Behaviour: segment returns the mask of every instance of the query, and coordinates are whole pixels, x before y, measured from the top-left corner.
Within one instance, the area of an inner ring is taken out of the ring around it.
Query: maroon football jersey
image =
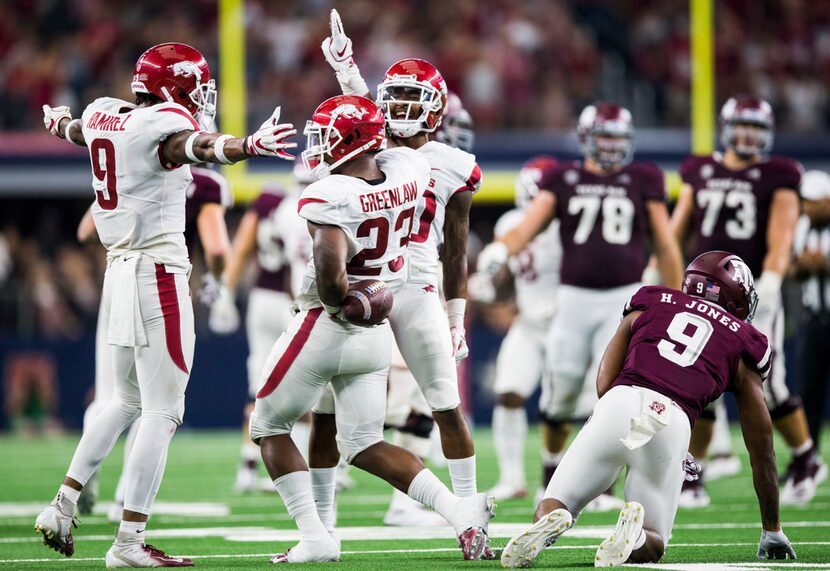
[[[199,167],[191,167],[193,180],[187,190],[185,214],[186,215],[185,239],[188,249],[188,253],[192,257],[194,247],[198,240],[198,234],[197,219],[202,207],[206,204],[215,203],[228,208],[233,207],[233,196],[227,179],[216,171]]]
[[[750,324],[736,318],[717,305],[662,286],[644,286],[632,297],[623,312],[642,311],[633,324],[631,340],[622,371],[612,384],[646,387],[671,398],[685,411],[693,426],[704,408],[728,389],[737,372],[741,359],[765,380],[771,368],[772,354],[767,338]]]
[[[693,235],[690,245],[689,260],[706,251],[725,250],[740,256],[756,276],[760,274],[767,251],[767,230],[770,206],[775,192],[780,190],[799,191],[802,169],[798,162],[784,157],[770,156],[765,161],[735,172],[726,168],[719,153],[713,155],[689,157],[681,166],[680,174],[684,182],[692,187],[694,198]]]
[[[257,236],[256,240],[258,273],[255,287],[278,291],[289,291],[288,268],[283,242],[280,236],[279,230],[276,226],[274,214],[285,197],[284,189],[274,186],[265,188],[249,208],[256,213],[258,219]]]
[[[538,187],[556,195],[556,215],[560,220],[560,231],[562,246],[561,283],[585,288],[606,289],[639,282],[647,261],[647,239],[650,227],[647,209],[647,201],[667,201],[663,175],[659,168],[650,163],[640,162],[631,163],[618,172],[604,176],[587,172],[578,161],[562,164],[544,173]]]

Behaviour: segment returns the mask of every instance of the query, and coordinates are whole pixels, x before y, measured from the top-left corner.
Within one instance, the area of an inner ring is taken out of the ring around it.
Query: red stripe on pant
[[[285,351],[279,359],[270,374],[267,380],[256,396],[256,398],[264,398],[271,394],[279,385],[304,346],[308,339],[316,321],[323,311],[323,308],[314,308],[309,310],[299,329],[289,343]]]
[[[184,372],[188,373],[182,349],[181,326],[178,298],[174,274],[168,273],[163,264],[155,264],[157,287],[164,323],[166,343],[169,355],[176,366]]]

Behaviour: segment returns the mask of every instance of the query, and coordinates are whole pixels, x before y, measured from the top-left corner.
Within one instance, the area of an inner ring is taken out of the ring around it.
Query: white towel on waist
[[[673,403],[671,399],[654,391],[640,388],[641,396],[641,408],[639,417],[630,419],[629,431],[626,437],[619,439],[628,449],[632,450],[642,447],[652,439],[654,435],[665,427],[669,422],[672,410]]]
[[[137,266],[142,254],[126,254],[112,260],[109,268],[111,283],[110,317],[108,327],[108,344],[128,347],[147,346],[147,340],[141,315],[136,274]]]

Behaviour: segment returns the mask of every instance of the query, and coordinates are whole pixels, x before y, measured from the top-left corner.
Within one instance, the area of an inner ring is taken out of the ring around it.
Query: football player
[[[241,278],[254,254],[257,264],[257,278],[248,298],[246,325],[250,353],[247,361],[249,402],[244,410],[243,431],[244,435],[234,487],[237,492],[250,492],[259,489],[257,470],[260,455],[258,447],[251,442],[248,436],[248,421],[253,405],[264,361],[274,343],[287,327],[292,316],[291,303],[300,290],[291,286],[301,277],[310,252],[310,238],[304,224],[297,214],[297,202],[300,192],[312,181],[302,163],[298,162],[293,169],[297,187],[287,192],[278,185],[267,185],[245,213],[234,236],[233,249],[234,255],[225,275],[229,295],[218,300],[213,313],[214,330],[225,334],[232,333],[238,326],[238,314],[235,304],[235,293]],[[307,458],[310,418],[304,418],[294,426],[292,434],[304,458]],[[290,246],[296,251],[290,257],[301,260],[299,268],[290,264],[288,247],[295,234],[299,237]]]
[[[98,235],[109,252],[103,290],[106,331],[113,365],[114,395],[83,433],[65,478],[54,500],[36,518],[35,529],[43,535],[44,544],[70,557],[75,551],[71,532],[79,494],[109,452],[120,434],[140,416],[141,420],[127,466],[127,485],[123,514],[115,542],[106,554],[107,567],[191,566],[190,559],[170,557],[143,542],[145,526],[163,474],[169,443],[183,416],[185,390],[193,357],[194,336],[193,313],[187,280],[190,267],[184,236],[186,194],[192,180],[189,164],[204,162],[230,164],[259,155],[293,159],[286,150],[297,146],[284,140],[295,132],[290,124],[278,124],[279,109],[253,134],[244,139],[202,130],[193,115],[214,112],[216,92],[206,60],[196,49],[178,42],[153,46],[138,58],[131,86],[136,103],[103,96],[87,106],[80,119],[73,119],[68,108],[44,106],[44,125],[54,135],[89,148],[96,200],[91,209]]]
[[[682,292],[662,286],[644,286],[627,303],[619,326],[602,357],[596,382],[599,399],[592,415],[567,451],[536,510],[533,527],[510,540],[502,554],[503,567],[525,567],[572,526],[584,506],[618,477],[625,467],[625,503],[613,533],[599,547],[593,564],[599,567],[658,562],[665,553],[676,513],[681,486],[688,465],[687,452],[691,429],[704,407],[727,389],[734,393],[739,409],[742,430],[751,461],[755,489],[761,513],[762,532],[757,557],[767,559],[796,559],[796,555],[781,528],[779,517],[777,476],[770,417],[765,405],[762,385],[772,366],[772,351],[766,337],[750,324],[757,302],[751,271],[738,256],[717,250],[700,255],[686,269]]]
[[[729,98],[720,113],[722,153],[687,158],[680,171],[684,184],[672,218],[673,231],[682,244],[689,238],[691,255],[713,249],[726,249],[742,257],[758,279],[759,306],[754,325],[771,340],[777,357],[769,382],[763,386],[773,423],[791,448],[792,457],[781,497],[782,503],[804,503],[815,495],[817,482],[826,471],[816,453],[799,396],[790,393],[786,381],[783,347],[784,320],[780,285],[790,263],[794,235],[799,213],[799,190],[802,168],[795,160],[769,154],[773,144],[774,124],[771,106],[764,100],[753,97]],[[704,458],[712,433],[712,420],[701,420],[692,437],[692,454]],[[690,507],[707,505],[709,500],[700,481],[685,490],[683,504]]]
[[[464,325],[466,299],[466,250],[470,208],[473,195],[480,188],[481,174],[474,155],[429,138],[440,126],[447,99],[447,87],[439,71],[430,63],[420,59],[409,58],[397,62],[389,68],[377,90],[377,102],[385,113],[389,147],[415,148],[431,165],[430,187],[426,190],[408,252],[411,259],[411,275],[404,289],[397,295],[390,321],[400,352],[419,385],[439,429],[443,453],[447,460],[454,493],[460,497],[477,493],[475,459],[473,441],[461,408],[458,388],[456,362],[468,356]],[[345,34],[338,12],[332,9],[330,17],[331,34],[321,46],[327,60],[334,70],[344,94],[370,96],[370,91],[353,59],[352,42]],[[323,403],[315,408],[315,423],[327,423],[329,427],[317,434],[332,434],[332,410]],[[438,292],[439,248],[442,244],[443,292],[447,300],[445,312]],[[333,447],[331,440],[313,440],[311,446]]]
[[[185,240],[191,260],[197,241],[201,247],[207,272],[203,277],[203,287],[199,293],[200,300],[211,308],[211,314],[226,291],[220,280],[230,251],[227,228],[224,217],[226,209],[233,205],[233,196],[227,179],[215,171],[201,167],[190,167],[193,179],[187,190],[185,208]],[[105,407],[112,397],[114,389],[114,370],[107,338],[106,310],[100,309],[96,331],[95,368],[95,397],[85,411],[84,426],[88,426],[92,418]],[[97,472],[87,483],[78,500],[77,509],[80,514],[90,514],[97,498],[98,483]],[[108,519],[114,523],[120,523],[126,489],[126,473],[123,469],[116,488],[114,501],[108,512]],[[85,242],[98,239],[91,207],[81,220],[77,231],[78,241]],[[124,449],[124,466],[129,457],[138,427],[135,421],[128,432]]]
[[[294,548],[273,558],[271,562],[313,562],[338,560],[340,551],[333,527],[333,514],[315,505],[307,466],[289,435],[294,422],[316,403],[329,382],[334,392],[337,447],[331,466],[342,456],[350,463],[381,478],[442,515],[456,531],[465,559],[479,559],[487,546],[487,523],[491,517],[492,499],[483,494],[461,498],[454,496],[414,454],[382,440],[392,336],[388,320],[374,327],[361,327],[344,321],[340,307],[351,283],[370,277],[382,280],[400,300],[409,271],[407,249],[416,221],[416,211],[430,182],[430,166],[422,154],[403,146],[380,151],[385,141],[384,111],[370,99],[352,95],[333,97],[320,105],[306,127],[307,147],[301,156],[313,174],[331,174],[307,187],[299,200],[299,214],[306,220],[313,239],[313,253],[306,272],[298,304],[300,309],[267,358],[251,421],[251,438],[260,446],[263,460],[277,490],[301,532],[301,540]]]
[[[539,182],[540,191],[528,207],[521,223],[484,248],[478,258],[478,271],[496,272],[513,256],[518,255],[537,236],[546,230],[554,219],[559,219],[562,250],[560,282],[555,299],[556,314],[552,322],[548,343],[546,370],[540,406],[545,421],[543,461],[545,471],[543,485],[547,483],[563,455],[578,401],[589,370],[595,371],[602,351],[614,333],[617,323],[614,313],[639,287],[647,257],[647,243],[649,238],[665,283],[671,287],[679,287],[682,274],[680,250],[670,228],[663,174],[654,164],[633,161],[633,123],[629,110],[608,101],[586,106],[580,115],[577,129],[584,158],[582,162],[564,162],[545,172]],[[613,506],[609,496],[603,495],[604,504]]]
[[[558,220],[554,220],[548,227],[517,255],[511,257],[507,266],[515,284],[515,295],[518,313],[501,345],[496,364],[496,379],[494,389],[497,401],[493,411],[493,439],[499,466],[499,478],[497,484],[487,492],[498,500],[526,496],[526,482],[524,466],[524,449],[528,430],[525,402],[538,387],[543,375],[547,340],[555,307],[554,302],[561,260],[561,246],[559,237]],[[515,196],[516,208],[504,214],[497,222],[494,233],[497,238],[507,233],[522,221],[528,206],[539,191],[538,185],[544,172],[557,166],[557,160],[549,156],[537,156],[522,165],[515,183]],[[492,303],[496,297],[496,282],[503,280],[503,275],[491,276],[482,272],[470,277],[469,294],[475,300],[484,303]]]

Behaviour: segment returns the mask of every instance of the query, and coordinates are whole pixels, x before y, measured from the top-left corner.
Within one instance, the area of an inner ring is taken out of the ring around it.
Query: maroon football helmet
[[[604,169],[613,169],[622,167],[630,163],[633,157],[633,144],[634,128],[631,114],[627,109],[612,102],[598,102],[584,108],[579,117],[577,131],[583,155],[599,164]]]
[[[522,165],[515,182],[515,203],[518,208],[523,208],[527,206],[539,192],[539,183],[544,172],[557,166],[558,162],[555,158],[549,155],[539,155],[530,159]]]
[[[461,100],[454,92],[448,92],[446,109],[443,114],[443,118],[434,136],[438,141],[471,153],[474,143],[475,137],[473,120],[469,112],[465,109]]]
[[[737,318],[748,322],[752,321],[758,301],[752,274],[749,268],[739,256],[723,251],[709,251],[700,255],[692,261],[686,269],[682,289],[683,293],[715,303]]]
[[[349,95],[339,95],[326,100],[317,107],[311,120],[307,122],[304,133],[307,138],[306,150],[302,151],[302,158],[307,170],[318,178],[322,178],[339,166],[358,157],[367,152],[380,150],[385,143],[385,121],[383,113],[378,105],[365,97]]]
[[[154,95],[165,101],[174,102],[183,106],[195,117],[199,115],[200,123],[204,126],[209,125],[216,111],[216,89],[207,62],[200,52],[191,46],[181,43],[170,42],[156,45],[145,51],[138,59],[135,65],[131,89],[134,94],[147,93]]]
[[[422,132],[434,132],[440,124],[447,100],[447,88],[444,79],[435,66],[425,60],[414,58],[407,58],[397,62],[388,69],[378,87],[377,96],[377,103],[383,108],[390,133],[396,137],[408,138]]]
[[[772,147],[774,135],[774,118],[772,108],[768,102],[760,98],[749,96],[743,96],[729,99],[723,106],[720,114],[721,142],[725,148],[731,149],[742,158],[748,158],[768,153]]]

